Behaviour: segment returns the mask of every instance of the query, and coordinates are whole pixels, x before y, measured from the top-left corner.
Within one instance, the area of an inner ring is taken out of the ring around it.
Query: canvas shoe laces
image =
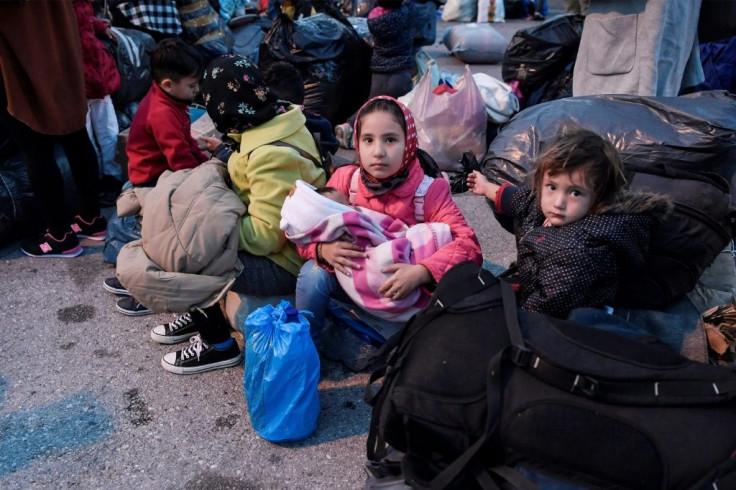
[[[185,348],[181,350],[180,359],[181,357],[182,362],[188,360],[196,355],[198,361],[200,358],[200,354],[204,351],[210,347],[205,341],[203,341],[200,335],[195,335],[189,339],[190,345]]]
[[[193,320],[190,313],[187,312],[180,316],[172,322],[168,323],[168,330],[170,334],[174,334],[179,330],[188,326],[192,324]]]

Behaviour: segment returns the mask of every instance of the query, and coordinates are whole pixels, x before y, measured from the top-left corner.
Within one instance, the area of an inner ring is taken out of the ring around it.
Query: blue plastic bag
[[[318,389],[320,366],[318,354],[310,336],[310,326],[308,320],[286,300],[282,300],[277,306],[267,305],[256,310],[247,316],[244,327],[246,350],[246,365],[244,375],[244,391],[252,425],[259,436],[271,442],[283,442],[304,439],[316,429],[320,408]]]

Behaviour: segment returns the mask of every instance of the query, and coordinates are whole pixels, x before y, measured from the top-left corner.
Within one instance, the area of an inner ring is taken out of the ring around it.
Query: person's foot
[[[71,226],[72,229],[76,234],[78,238],[86,238],[97,241],[105,240],[106,234],[107,222],[104,216],[102,214],[91,219],[85,219],[80,215],[76,215]]]
[[[110,278],[106,278],[103,282],[103,288],[108,291],[119,296],[130,296],[130,294],[124,286],[120,282],[115,276]]]
[[[182,342],[197,334],[201,325],[207,322],[207,316],[203,311],[197,308],[180,316],[172,322],[158,325],[153,328],[150,333],[152,340],[162,344],[173,344]]]
[[[543,15],[539,13],[534,13],[533,18],[533,20],[538,21],[544,21],[546,17]]]
[[[353,129],[349,123],[343,123],[335,126],[335,135],[341,147],[347,149],[353,149]]]
[[[42,236],[26,240],[21,246],[21,251],[28,256],[35,257],[72,258],[78,256],[84,252],[79,243],[77,236],[73,231],[66,232],[63,237],[57,238],[47,231]]]
[[[153,312],[143,305],[137,300],[131,296],[126,296],[117,301],[116,305],[116,309],[120,312],[126,315],[131,316],[142,316],[152,314]]]
[[[189,339],[190,345],[181,350],[169,353],[163,356],[161,363],[162,367],[167,371],[176,374],[193,374],[237,365],[241,362],[243,357],[239,347],[235,341],[231,340],[230,346],[224,350],[219,350],[202,340],[200,335],[195,335]]]

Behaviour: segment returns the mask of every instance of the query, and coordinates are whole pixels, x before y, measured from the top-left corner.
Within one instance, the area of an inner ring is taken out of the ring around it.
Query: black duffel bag
[[[386,365],[372,374],[365,398],[373,407],[366,455],[373,466],[380,465],[389,447],[405,453],[401,466],[406,483],[416,488],[510,488],[533,488],[530,482],[511,467],[520,466],[564,482],[581,484],[588,488],[671,489],[736,487],[736,373],[725,368],[691,361],[650,337],[633,338],[636,326],[628,337],[599,328],[516,309],[513,289],[473,263],[465,262],[448,271],[437,287],[430,304],[408,323]],[[384,383],[375,395],[371,386],[381,377]]]

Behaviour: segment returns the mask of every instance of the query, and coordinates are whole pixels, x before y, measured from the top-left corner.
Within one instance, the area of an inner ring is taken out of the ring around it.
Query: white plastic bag
[[[447,0],[444,6],[441,18],[446,22],[456,21],[459,22],[470,22],[476,19],[477,13],[477,0]]]
[[[436,161],[443,171],[462,171],[463,167],[460,163],[461,154],[471,150],[479,160],[486,153],[486,132],[487,120],[485,104],[469,68],[466,64],[465,72],[457,81],[454,87],[457,92],[437,94],[433,92],[431,76],[425,74],[420,81],[409,107],[413,114],[416,122],[419,147],[428,152]]]
[[[499,124],[507,122],[515,113],[519,111],[520,106],[519,101],[509,85],[485,73],[474,73],[473,77],[485,103],[487,117],[489,121]]]

